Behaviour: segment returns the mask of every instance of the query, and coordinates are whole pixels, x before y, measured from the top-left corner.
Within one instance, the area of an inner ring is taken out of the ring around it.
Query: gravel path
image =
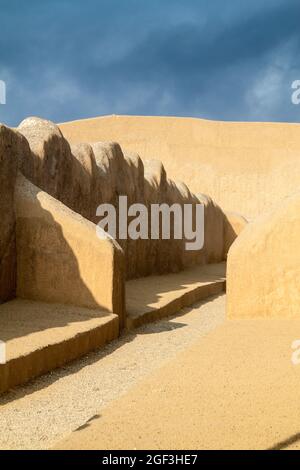
[[[42,377],[26,386],[20,387],[3,396],[0,401],[1,410],[0,417],[0,449],[45,449],[53,446],[71,432],[81,426],[97,414],[113,400],[127,392],[131,387],[175,357],[179,353],[224,322],[225,318],[225,294],[211,299],[209,302],[202,302],[189,309],[184,309],[181,314],[140,328],[129,334],[124,335],[116,341],[111,343],[99,352],[89,354],[82,359]]]

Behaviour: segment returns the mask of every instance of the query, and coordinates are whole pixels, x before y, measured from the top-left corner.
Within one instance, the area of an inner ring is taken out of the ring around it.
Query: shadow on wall
[[[21,298],[52,303],[66,304],[117,313],[122,321],[124,313],[124,270],[123,253],[119,246],[112,239],[99,240],[96,234],[96,229],[95,225],[74,212],[32,184],[21,175],[18,176],[16,188],[17,260],[17,296]]]
[[[20,141],[24,141],[24,154],[26,145],[25,138],[8,128],[0,124],[0,303],[15,297],[16,287],[16,251],[15,228],[14,197],[14,193],[18,162],[18,151],[20,147]],[[30,152],[29,147],[27,142],[27,151]]]
[[[187,203],[195,205],[201,201],[182,183],[177,183],[167,178],[166,172],[161,162],[157,160],[148,160],[143,163],[137,154],[124,154],[119,144],[112,142],[99,142],[91,144],[78,144],[71,147],[55,124],[38,118],[28,118],[20,124],[18,129],[28,140],[31,151],[21,159],[21,171],[29,180],[76,212],[95,223],[100,222],[96,215],[96,210],[99,204],[106,203],[117,206],[119,195],[128,196],[128,204],[142,203],[148,207],[154,203],[158,204],[165,203],[171,205],[175,203],[182,205]],[[194,252],[185,250],[185,240],[141,240],[117,240],[124,252],[126,261],[126,278],[131,279],[154,274],[177,272],[191,265],[224,261],[224,215],[220,208],[209,198],[205,198],[205,220],[209,231],[206,235],[205,249]]]

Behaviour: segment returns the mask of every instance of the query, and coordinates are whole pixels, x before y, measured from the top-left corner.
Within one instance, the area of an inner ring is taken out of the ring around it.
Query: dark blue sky
[[[0,78],[7,82],[7,104],[0,106],[0,121],[15,126],[26,116],[38,115],[58,122],[105,114],[177,115],[226,120],[284,121],[300,122],[300,107],[291,104],[291,83],[300,78],[300,0],[50,0],[0,0]]]

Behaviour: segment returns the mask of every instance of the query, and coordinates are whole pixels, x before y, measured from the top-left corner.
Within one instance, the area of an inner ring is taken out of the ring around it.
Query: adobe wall
[[[115,241],[108,237],[100,240],[96,235],[96,226],[29,182],[23,175],[19,175],[16,182],[15,200],[16,214],[17,278],[17,297],[32,300],[51,303],[68,304],[111,312],[119,315],[121,327],[124,323],[124,257],[121,249]]]
[[[299,247],[300,233],[300,192],[287,198],[273,210],[248,224],[229,250],[227,264],[227,314],[229,318],[278,317],[299,316],[300,302],[300,251]]]
[[[211,121],[188,118],[127,116],[106,116],[97,118],[71,122],[60,124],[60,128],[69,142],[107,140],[117,140],[124,149],[139,153],[143,160],[151,158],[160,158],[170,178],[183,179],[193,193],[202,192],[208,194],[224,211],[237,212],[249,219],[253,219],[260,214],[276,206],[282,199],[295,193],[300,186],[300,124],[254,123],[236,123]]]
[[[192,194],[186,185],[169,179],[161,162],[157,160],[141,160],[138,154],[123,153],[119,144],[114,142],[95,142],[91,144],[74,143],[70,146],[57,126],[51,122],[36,118],[28,118],[20,124],[18,131],[24,135],[29,143],[31,152],[28,158],[21,160],[21,172],[38,187],[63,203],[71,209],[97,224],[100,219],[96,215],[96,210],[100,203],[111,203],[116,207],[119,195],[127,195],[129,204],[142,203],[149,208],[152,203],[166,203],[170,205],[177,203],[182,206],[188,203],[195,205],[202,201],[205,205],[205,244],[203,249],[198,251],[186,251],[185,246],[186,240],[118,240],[125,253],[127,278],[133,278],[158,273],[176,272],[194,264],[201,264],[223,261],[226,256],[228,245],[226,233],[229,222],[220,208],[210,197]]]
[[[15,184],[18,166],[18,161],[21,156],[29,156],[30,150],[27,142],[22,136],[10,129],[0,124],[0,303],[7,301],[15,297],[16,289],[16,238],[15,233],[16,225],[14,207],[14,198]]]
[[[118,143],[110,142],[78,143],[70,145],[55,124],[38,118],[29,118],[22,122],[17,131],[0,125],[0,304],[16,297],[52,303],[62,303],[110,311],[119,315],[121,327],[124,323],[125,307],[125,279],[160,273],[176,272],[192,265],[220,262],[225,258],[230,245],[243,227],[225,214],[211,198],[202,194],[193,194],[184,183],[169,179],[162,163],[158,160],[142,160],[137,153],[124,153]],[[148,209],[154,203],[171,205],[176,203],[181,205],[203,203],[205,210],[205,246],[199,251],[186,251],[185,246],[186,240],[120,240],[120,245],[106,236],[102,241],[96,235],[96,209],[100,203],[110,203],[116,206],[119,195],[128,195],[128,204],[143,203]]]

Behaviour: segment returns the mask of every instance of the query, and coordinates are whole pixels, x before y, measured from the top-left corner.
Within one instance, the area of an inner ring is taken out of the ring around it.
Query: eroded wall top
[[[138,151],[143,159],[158,157],[163,163],[170,178],[182,179],[184,174],[184,181],[194,193],[203,192],[210,195],[224,210],[238,212],[251,219],[273,207],[281,200],[297,191],[300,186],[300,124],[254,123],[228,123],[186,118],[118,116],[109,116],[66,123],[59,125],[65,136],[70,142],[106,140],[117,140],[123,148],[133,151]]]

